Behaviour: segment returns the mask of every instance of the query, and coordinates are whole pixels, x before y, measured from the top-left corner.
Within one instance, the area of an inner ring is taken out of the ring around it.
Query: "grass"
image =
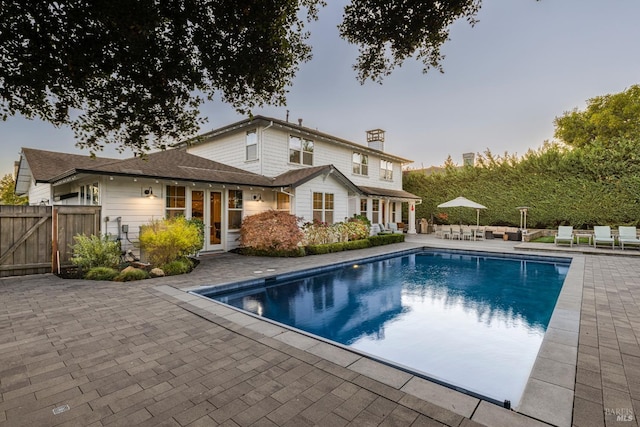
[[[554,236],[545,236],[532,240],[532,242],[541,243],[554,243]],[[580,237],[579,242],[575,242],[573,243],[588,244],[588,239],[586,238],[581,238]]]

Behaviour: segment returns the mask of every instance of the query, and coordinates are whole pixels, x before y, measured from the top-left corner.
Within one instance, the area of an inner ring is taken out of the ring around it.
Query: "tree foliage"
[[[286,88],[291,82],[300,63],[310,58],[310,48],[306,43],[305,19],[314,19],[318,0],[203,1],[199,0],[164,1],[160,0],[43,0],[39,1],[5,0],[0,9],[0,116],[4,119],[17,113],[29,118],[39,118],[58,126],[69,125],[74,131],[80,147],[98,151],[105,143],[113,143],[142,152],[191,135],[198,129],[198,108],[205,98],[212,98],[216,92],[227,102],[240,109],[268,103],[277,105],[284,104]]]
[[[369,79],[376,81],[389,74],[406,60],[414,55],[423,62],[425,72],[432,68],[442,71],[441,63],[444,58],[439,49],[449,37],[449,28],[452,23],[461,18],[465,18],[472,24],[476,23],[475,16],[480,8],[481,0],[429,1],[408,1],[403,2],[384,0],[353,0],[345,7],[344,20],[339,27],[341,36],[350,42],[359,46],[359,56],[354,67],[361,83]]]
[[[285,105],[287,92],[300,65],[312,57],[305,24],[317,18],[318,9],[325,4],[324,0],[227,0],[220,1],[188,0],[42,0],[38,1],[4,0],[0,9],[0,117],[4,119],[17,114],[73,128],[79,148],[87,148],[93,153],[111,142],[121,149],[130,148],[139,154],[194,135],[200,129],[199,108],[203,102],[216,96],[243,113],[262,105]],[[448,38],[450,25],[458,19],[466,19],[473,25],[482,0],[454,0],[434,2],[371,0],[352,0],[346,4],[339,32],[344,39],[358,46],[360,52],[354,67],[361,83],[369,79],[379,82],[411,56],[423,61],[426,71],[432,68],[442,71],[440,48]]]
[[[555,228],[559,225],[567,224],[579,228],[587,228],[596,225],[640,225],[640,140],[619,139],[609,144],[597,141],[588,146],[576,148],[547,143],[537,150],[531,150],[520,159],[513,155],[496,156],[489,151],[478,155],[477,165],[458,168],[446,168],[440,173],[426,175],[416,171],[407,172],[403,181],[404,189],[422,197],[423,203],[416,206],[416,217],[432,219],[437,222],[461,221],[465,223],[476,223],[475,210],[470,209],[444,210],[436,205],[461,195],[488,207],[480,213],[480,224],[519,226],[520,214],[518,207],[528,205],[528,226],[532,228]],[[440,213],[448,213],[448,220],[444,220]]]
[[[26,205],[28,202],[28,198],[24,196],[17,196],[15,192],[15,180],[12,174],[5,174],[0,180],[0,204],[9,205]]]
[[[587,108],[583,111],[575,109],[555,118],[555,137],[569,145],[577,147],[582,147],[593,143],[597,140],[608,145],[615,143],[621,139],[640,140],[640,85],[634,85],[622,92],[595,97],[588,100]]]

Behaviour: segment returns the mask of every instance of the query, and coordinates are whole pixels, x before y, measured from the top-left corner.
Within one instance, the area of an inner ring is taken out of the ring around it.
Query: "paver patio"
[[[182,289],[265,276],[271,270],[280,273],[423,245],[480,248],[509,252],[524,250],[540,251],[541,246],[511,242],[449,242],[422,235],[412,236],[407,243],[351,252],[292,259],[242,257],[232,254],[207,256],[192,274],[130,283],[64,280],[52,275],[0,279],[0,426],[135,426],[290,426],[393,425],[401,426],[548,425],[541,422],[489,404],[470,400],[421,381],[341,349],[286,331],[185,293]],[[574,387],[572,422],[573,426],[637,426],[636,416],[640,411],[640,251],[617,251],[610,257],[612,250],[600,249],[593,253],[562,250],[583,260],[583,288]]]

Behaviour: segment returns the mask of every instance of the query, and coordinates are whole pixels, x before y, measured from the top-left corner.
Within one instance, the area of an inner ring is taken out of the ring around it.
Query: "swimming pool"
[[[262,281],[260,287],[253,283],[246,287],[235,285],[233,294],[213,289],[198,292],[204,295],[271,320],[336,342],[385,362],[468,393],[499,403],[508,400],[517,405],[531,370],[569,266],[569,261],[562,258],[511,256],[458,251],[419,251],[359,264],[276,280]]]

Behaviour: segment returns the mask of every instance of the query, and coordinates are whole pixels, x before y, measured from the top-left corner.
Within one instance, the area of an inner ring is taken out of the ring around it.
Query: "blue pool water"
[[[557,258],[547,261],[469,253],[437,251],[422,251],[391,258],[349,266],[313,275],[217,295],[209,291],[206,296],[241,309],[339,343],[422,376],[497,402],[508,400],[516,406],[525,387],[569,266],[569,261]]]

